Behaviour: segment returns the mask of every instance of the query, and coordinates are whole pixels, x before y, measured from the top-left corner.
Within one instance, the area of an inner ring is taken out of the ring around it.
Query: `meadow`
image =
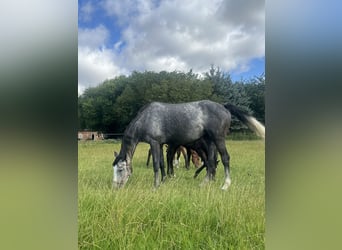
[[[176,177],[167,179],[156,191],[153,187],[153,172],[152,167],[146,167],[147,152],[150,146],[143,143],[138,144],[133,160],[133,174],[123,189],[117,190],[112,190],[112,181],[113,173],[112,166],[114,150],[119,152],[121,142],[109,141],[94,141],[78,142],[78,245],[79,249],[265,249],[265,142],[261,140],[247,140],[237,141],[227,140],[226,145],[231,157],[231,172],[232,184],[226,192],[220,189],[224,181],[223,164],[219,163],[215,182],[199,187],[205,175],[205,170],[194,180],[193,176],[195,169],[191,162],[190,170],[186,170],[182,160],[179,168],[175,168]]]

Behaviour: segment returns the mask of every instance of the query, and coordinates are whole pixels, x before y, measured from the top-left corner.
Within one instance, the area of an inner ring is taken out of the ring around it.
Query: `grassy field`
[[[227,147],[231,157],[231,172],[232,184],[227,192],[220,189],[224,181],[223,164],[219,164],[215,181],[203,187],[198,187],[205,175],[205,170],[194,180],[193,176],[195,169],[192,164],[188,172],[184,167],[184,160],[179,168],[175,170],[176,178],[168,179],[154,192],[153,185],[153,174],[152,167],[146,168],[146,161],[148,145],[142,143],[138,145],[133,160],[133,174],[123,189],[119,190],[111,190],[113,172],[112,168],[113,150],[119,151],[121,144],[109,141],[99,142],[79,142],[78,160],[79,158],[78,199],[79,249],[264,249],[265,233],[265,160],[264,141],[256,140],[253,141],[227,141]]]

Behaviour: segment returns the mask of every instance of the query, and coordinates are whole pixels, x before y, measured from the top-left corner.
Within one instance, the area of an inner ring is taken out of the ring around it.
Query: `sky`
[[[96,86],[106,80],[121,75],[128,75],[133,71],[177,71],[188,72],[191,68],[195,73],[202,74],[208,70],[213,65],[230,74],[233,81],[259,76],[265,72],[265,0],[193,0],[189,1],[177,0],[79,0],[78,9],[78,91],[80,95],[86,88]]]

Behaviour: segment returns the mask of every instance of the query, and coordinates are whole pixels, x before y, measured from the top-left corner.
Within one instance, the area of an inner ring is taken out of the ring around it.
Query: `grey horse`
[[[132,160],[136,147],[139,142],[145,142],[149,144],[152,152],[154,176],[154,187],[160,186],[159,173],[159,168],[161,171],[161,181],[164,181],[165,177],[164,159],[162,151],[162,145],[167,144],[176,147],[193,143],[201,139],[205,140],[208,146],[207,173],[205,181],[210,180],[214,174],[215,169],[215,147],[220,154],[222,163],[224,166],[225,180],[222,189],[227,190],[231,183],[229,161],[230,157],[226,148],[225,142],[225,138],[230,126],[231,120],[231,114],[235,116],[261,137],[265,138],[265,127],[252,116],[233,105],[229,104],[221,104],[207,100],[193,102],[174,104],[155,102],[145,105],[138,113],[125,130],[120,151],[113,163],[114,176],[113,177],[113,187],[123,187],[132,173]]]

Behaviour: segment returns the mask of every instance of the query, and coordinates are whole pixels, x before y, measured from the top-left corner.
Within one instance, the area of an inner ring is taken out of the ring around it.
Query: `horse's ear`
[[[115,150],[114,152],[114,157],[117,157],[118,155],[118,154]]]

